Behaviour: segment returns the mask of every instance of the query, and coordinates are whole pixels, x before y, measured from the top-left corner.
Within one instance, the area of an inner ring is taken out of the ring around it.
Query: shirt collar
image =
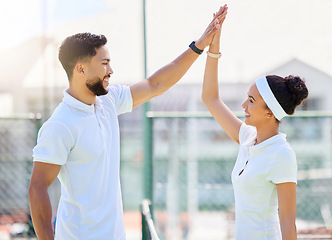
[[[70,107],[78,109],[88,113],[94,113],[95,111],[95,107],[100,107],[102,102],[98,97],[96,97],[95,104],[88,105],[78,100],[72,96],[66,91],[68,90],[64,90],[63,95],[64,93],[63,102],[64,102],[70,106]]]
[[[286,140],[286,134],[282,133],[278,133],[277,135],[273,136],[262,142],[256,145],[253,145],[249,147],[250,155],[252,156],[256,153],[262,150],[268,146],[273,144],[279,141],[285,142]]]

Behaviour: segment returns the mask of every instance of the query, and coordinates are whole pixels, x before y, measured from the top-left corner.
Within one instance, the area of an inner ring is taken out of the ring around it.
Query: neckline
[[[258,144],[254,145],[255,142],[257,138],[254,139],[254,140],[250,146],[252,149],[259,149],[266,146],[270,145],[279,140],[285,140],[286,138],[286,134],[282,133],[279,132],[279,133],[269,138]]]
[[[97,97],[96,98],[95,103],[90,105],[84,103],[75,98],[68,93],[66,88],[66,90],[64,90],[64,96],[63,101],[72,107],[83,111],[89,113],[94,113],[96,107],[100,107],[102,102],[102,100]]]

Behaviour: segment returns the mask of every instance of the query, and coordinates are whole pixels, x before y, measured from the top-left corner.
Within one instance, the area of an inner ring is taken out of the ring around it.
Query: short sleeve
[[[255,140],[257,133],[255,128],[251,126],[249,126],[244,123],[242,123],[242,124],[239,131],[239,143],[242,145],[246,145],[246,144],[251,142]]]
[[[288,182],[292,182],[297,183],[297,166],[295,153],[290,149],[284,149],[275,154],[276,155],[275,159],[270,165],[270,167],[267,173],[267,179],[268,181],[272,181],[274,184],[278,184]]]
[[[74,145],[74,141],[72,136],[66,127],[62,123],[54,122],[46,122],[39,131],[38,135],[37,144],[33,150],[33,161],[42,162],[59,165],[64,165],[66,162],[70,151]]]
[[[109,90],[108,97],[112,98],[114,102],[116,109],[117,115],[119,115],[123,113],[132,111],[133,103],[130,87],[125,85],[114,85],[110,87],[109,86]]]

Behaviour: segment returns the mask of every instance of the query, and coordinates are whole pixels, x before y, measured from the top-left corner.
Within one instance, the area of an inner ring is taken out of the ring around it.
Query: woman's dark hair
[[[294,113],[296,107],[302,103],[302,101],[308,97],[308,90],[305,84],[304,80],[297,76],[290,75],[284,78],[276,75],[267,75],[266,78],[270,88],[279,103],[286,113],[290,115]]]
[[[107,38],[103,35],[97,35],[89,33],[80,33],[67,37],[63,42],[59,49],[59,54],[58,56],[61,63],[67,74],[69,80],[72,78],[73,70],[78,61],[81,60],[88,59],[96,55],[96,48],[103,46],[107,43]]]

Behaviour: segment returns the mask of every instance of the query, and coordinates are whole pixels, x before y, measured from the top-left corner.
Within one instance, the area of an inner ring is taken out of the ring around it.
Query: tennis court
[[[161,239],[234,239],[234,198],[230,177],[237,154],[238,146],[232,142],[209,115],[203,112],[172,112],[150,112],[148,116],[152,117],[153,127],[153,200],[154,215],[158,233]],[[287,118],[282,122],[281,131],[287,133],[287,138],[297,155],[298,165],[297,206],[297,227],[300,239],[331,239],[332,218],[331,213],[332,185],[332,119],[330,113],[316,112],[299,112],[296,116]]]
[[[232,143],[211,117],[205,113],[167,113],[150,113],[152,124],[152,154],[153,164],[151,180],[152,184],[152,216],[158,237],[162,240],[181,239],[234,239],[234,200],[230,177],[231,172],[237,152],[237,146]],[[299,239],[331,239],[332,217],[331,218],[332,180],[332,115],[317,112],[285,119],[281,130],[287,134],[290,143],[297,154],[299,170],[298,175],[297,227],[299,231]],[[35,115],[16,118],[4,118],[0,120],[0,239],[35,239],[29,217],[27,192],[32,160],[31,155],[40,121]],[[144,195],[143,189],[147,178],[143,176],[144,165],[141,127],[134,127],[131,121],[120,118],[122,140],[121,177],[126,225],[128,240],[141,240],[142,230],[140,208]],[[57,182],[50,190],[55,216],[59,189]]]

